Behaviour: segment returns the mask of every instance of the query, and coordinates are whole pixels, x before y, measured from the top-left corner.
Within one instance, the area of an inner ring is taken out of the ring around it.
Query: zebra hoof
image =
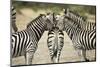
[[[89,59],[84,60],[87,62],[89,62]]]

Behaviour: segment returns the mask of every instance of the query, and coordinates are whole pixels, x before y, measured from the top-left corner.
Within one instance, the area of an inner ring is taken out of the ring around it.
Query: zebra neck
[[[32,21],[32,23],[30,25],[29,27],[28,25],[29,33],[31,36],[31,38],[37,38],[35,39],[39,40],[43,34],[44,30],[45,32],[46,23],[42,17],[39,18],[34,21]]]
[[[82,18],[84,17],[82,17],[78,14],[71,11],[70,11],[68,16],[66,16],[67,18],[81,26],[83,25],[85,25],[86,21],[86,20]],[[81,27],[81,28],[82,28],[83,27]]]
[[[80,16],[79,14],[72,11],[69,11],[69,13],[68,17],[72,19],[77,22],[80,21],[80,22],[84,22],[85,21],[84,17]]]
[[[78,23],[69,17],[65,17],[64,22],[66,23],[64,24],[69,24],[70,26],[74,26],[76,28],[82,29],[79,23]],[[66,22],[66,20],[67,20],[67,21]]]
[[[72,40],[74,35],[78,35],[78,33],[80,30],[76,28],[72,27],[74,26],[66,25],[65,28],[66,33],[67,33],[71,40]]]

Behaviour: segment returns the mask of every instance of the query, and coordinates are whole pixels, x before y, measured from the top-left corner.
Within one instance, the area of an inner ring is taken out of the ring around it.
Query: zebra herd
[[[36,18],[34,19],[28,24],[26,29],[22,31],[18,31],[18,30],[15,23],[16,21],[16,12],[14,8],[12,8],[12,14],[11,19],[12,19],[11,23],[13,28],[15,31],[16,32],[12,34],[11,46],[12,52],[11,51],[12,57],[24,56],[25,58],[25,62],[27,65],[32,64],[32,60],[36,51],[38,48],[38,43],[40,39],[44,32],[45,31],[49,31],[48,34],[47,43],[51,59],[52,62],[54,63],[58,63],[60,59],[59,60],[60,56],[60,55],[64,45],[65,45],[64,42],[64,35],[63,31],[67,31],[66,32],[71,40],[72,40],[73,45],[75,49],[78,53],[79,57],[80,57],[81,61],[89,61],[86,56],[86,52],[87,50],[91,50],[96,49],[96,24],[94,23],[88,23],[83,19],[82,18],[80,15],[76,14],[68,9],[65,9],[64,11],[64,15],[60,15],[60,14],[57,15],[54,13],[41,14]]]

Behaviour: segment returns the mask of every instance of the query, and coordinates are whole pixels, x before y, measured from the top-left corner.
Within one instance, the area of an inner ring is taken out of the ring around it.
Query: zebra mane
[[[65,11],[65,18],[67,18],[71,21],[77,23],[78,27],[78,28],[82,28],[80,27],[81,25],[79,24],[83,23],[85,24],[89,23],[93,23],[93,25],[97,25],[96,24],[92,22],[86,21],[87,20],[83,18],[85,17],[79,15],[79,14],[68,9],[66,10]],[[71,15],[72,15],[72,16],[71,17]],[[80,18],[81,18],[81,19],[80,20]]]
[[[75,12],[71,11],[70,12],[77,16],[82,18],[83,21],[86,21],[86,18],[82,16]],[[77,17],[76,19],[78,19]]]
[[[31,24],[35,23],[33,22],[35,21],[43,16],[45,16],[45,14],[40,14],[39,16],[34,19],[29,23],[28,22],[27,29]]]
[[[79,24],[78,25],[76,21],[69,17],[65,16],[65,18],[66,18],[70,21],[75,24],[77,24],[77,28],[81,29],[80,25]]]
[[[69,17],[72,19],[77,20],[76,23],[79,19],[77,18],[82,18],[83,21],[86,21],[85,17],[82,16],[75,12],[68,9],[66,11],[65,9],[65,14],[70,13],[68,14],[72,13],[73,15],[78,16],[73,18]],[[68,12],[67,13],[67,11],[68,11]]]
[[[78,16],[73,18],[68,16],[70,19],[71,20],[72,20],[77,23],[78,22],[84,21],[84,22],[88,23],[86,22],[96,24],[92,22],[86,21],[86,18],[73,11],[69,10],[69,12],[76,16]],[[77,19],[81,17],[83,19],[80,21],[81,20]]]

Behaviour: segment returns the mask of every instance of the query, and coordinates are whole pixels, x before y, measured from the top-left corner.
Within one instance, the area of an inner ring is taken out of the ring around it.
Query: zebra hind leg
[[[55,63],[58,63],[59,61],[58,52],[57,48],[54,55],[56,56],[54,56],[55,60]]]
[[[53,50],[51,49],[49,49],[51,61],[52,62],[54,63],[53,56]]]
[[[51,61],[54,63],[59,63],[60,56],[62,48],[54,50],[53,49],[51,56]]]
[[[51,61],[54,63],[58,63],[59,61],[59,59],[57,55],[57,51],[53,52],[53,54],[51,56]]]
[[[32,64],[32,60],[34,55],[34,52],[26,52],[25,57],[25,64],[27,65],[31,65]]]
[[[86,50],[82,50],[82,53],[84,58],[86,62],[89,62],[89,59],[87,59],[86,54]]]
[[[81,61],[85,61],[88,62],[90,60],[86,58],[86,50],[82,49],[77,49],[77,51]]]
[[[85,61],[85,58],[83,57],[82,50],[80,49],[75,50],[79,53],[78,54],[80,61]]]
[[[57,63],[59,63],[60,56],[61,52],[61,49],[58,49],[57,56]]]

